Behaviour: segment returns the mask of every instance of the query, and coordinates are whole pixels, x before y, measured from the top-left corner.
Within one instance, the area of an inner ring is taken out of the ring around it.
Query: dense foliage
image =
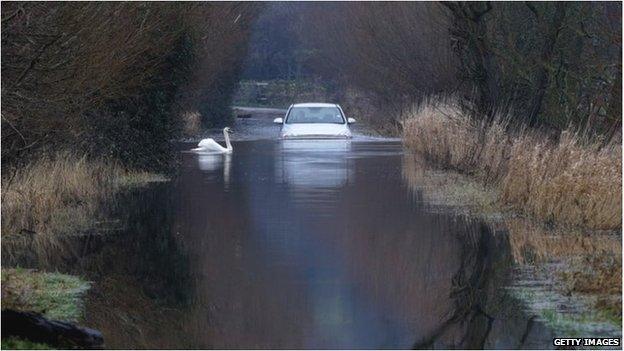
[[[234,3],[129,3],[75,2],[61,3],[25,2],[2,2],[2,168],[28,161],[34,154],[62,149],[85,151],[92,157],[112,157],[133,168],[153,169],[160,168],[167,162],[170,150],[169,140],[175,136],[180,128],[180,113],[200,110],[203,125],[219,124],[230,118],[229,102],[240,73],[251,22],[258,5]]]

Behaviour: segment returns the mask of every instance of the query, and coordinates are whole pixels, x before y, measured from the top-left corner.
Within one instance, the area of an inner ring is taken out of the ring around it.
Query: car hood
[[[307,124],[301,123],[303,124],[284,124],[282,128],[281,135],[282,138],[351,138],[351,132],[347,124],[325,124],[317,123]]]

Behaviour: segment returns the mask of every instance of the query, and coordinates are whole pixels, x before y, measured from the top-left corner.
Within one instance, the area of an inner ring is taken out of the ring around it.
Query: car
[[[346,118],[342,109],[339,105],[330,103],[300,103],[291,105],[288,109],[284,118],[275,118],[274,123],[282,125],[280,136],[283,139],[347,139],[353,137],[349,125],[357,122],[352,118]]]

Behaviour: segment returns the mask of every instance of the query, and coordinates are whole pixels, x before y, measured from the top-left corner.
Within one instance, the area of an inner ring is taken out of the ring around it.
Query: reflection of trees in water
[[[148,296],[169,302],[174,305],[185,304],[189,299],[189,291],[188,258],[174,235],[175,232],[172,227],[171,196],[169,185],[164,183],[149,190],[126,194],[119,203],[124,205],[117,207],[118,216],[126,215],[126,225],[124,231],[116,237],[114,241],[103,247],[101,254],[103,262],[97,264],[91,272],[97,272],[105,276],[110,272],[121,273],[131,276],[142,286]]]
[[[188,258],[176,239],[172,228],[171,197],[169,185],[165,184],[148,189],[125,194],[119,198],[113,216],[117,218],[122,218],[126,228],[116,236],[110,237],[99,245],[99,249],[89,256],[81,258],[81,271],[96,282],[87,301],[87,321],[94,327],[101,329],[105,336],[105,342],[108,347],[139,348],[150,348],[154,347],[175,348],[187,345],[185,333],[181,317],[190,300],[190,280],[188,272]]]
[[[451,309],[435,330],[417,340],[413,347],[417,349],[424,348],[520,348],[549,345],[552,338],[551,332],[524,311],[519,301],[509,295],[505,289],[511,278],[512,257],[507,231],[494,232],[491,226],[471,219],[467,216],[461,215],[462,221],[469,223],[463,231],[459,230],[457,239],[461,244],[459,254],[460,262],[452,280],[452,284],[449,296],[452,301]],[[402,174],[407,185],[420,201],[433,202],[432,208],[443,206],[449,195],[442,189],[446,186],[445,182],[453,181],[452,177],[447,179],[431,171],[426,162],[413,155],[406,155],[403,160]],[[462,201],[451,197],[450,201]],[[466,196],[461,194],[454,196]]]
[[[3,246],[3,253],[10,252],[10,264],[47,270],[54,270],[79,275],[95,283],[87,295],[85,319],[84,324],[102,331],[105,337],[105,344],[109,347],[139,348],[162,347],[176,348],[186,345],[180,317],[191,298],[188,258],[173,234],[170,206],[171,197],[170,184],[155,184],[145,189],[139,189],[118,195],[113,203],[104,204],[102,210],[115,226],[108,226],[104,230],[94,229],[92,233],[73,236],[54,236],[27,238]]]
[[[114,203],[106,204],[102,211],[107,212],[111,222],[116,224],[114,230],[101,231],[95,228],[92,233],[76,236],[61,236],[35,239],[29,247],[23,247],[25,254],[15,263],[41,269],[56,270],[81,275],[96,282],[110,275],[128,275],[138,282],[149,296],[178,304],[187,300],[188,272],[187,258],[172,234],[169,184],[157,184],[145,189],[141,189],[119,194]]]
[[[110,274],[98,281],[89,293],[85,308],[86,312],[85,324],[97,329],[103,333],[106,347],[128,349],[140,348],[144,349],[157,348],[171,349],[192,347],[188,339],[188,334],[185,329],[184,316],[186,312],[184,309],[166,304],[162,300],[148,296],[142,286],[130,276]]]
[[[487,226],[479,225],[472,231],[468,231],[459,235],[466,235],[462,240],[463,244],[460,251],[460,265],[452,280],[450,295],[452,302],[452,307],[444,322],[430,334],[415,343],[414,348],[450,347],[471,348],[483,348],[486,339],[490,331],[494,318],[487,313],[485,307],[490,299],[489,293],[497,293],[486,288],[493,283],[493,251],[496,240]],[[505,252],[504,248],[499,247],[497,252]]]

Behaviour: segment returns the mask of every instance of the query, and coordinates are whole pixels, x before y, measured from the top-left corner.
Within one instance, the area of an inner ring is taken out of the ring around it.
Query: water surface
[[[508,279],[509,256],[506,240],[482,223],[456,215],[453,211],[427,204],[417,186],[406,182],[404,152],[400,141],[378,139],[281,141],[271,138],[235,142],[233,155],[204,155],[181,151],[180,171],[173,181],[121,195],[111,215],[123,221],[125,229],[115,234],[87,236],[68,246],[67,254],[54,265],[60,269],[88,276],[95,284],[87,299],[85,324],[103,331],[107,348],[385,348],[440,347],[483,348],[550,347],[546,332],[522,313],[503,291]],[[180,150],[189,150],[194,145],[182,144]]]

